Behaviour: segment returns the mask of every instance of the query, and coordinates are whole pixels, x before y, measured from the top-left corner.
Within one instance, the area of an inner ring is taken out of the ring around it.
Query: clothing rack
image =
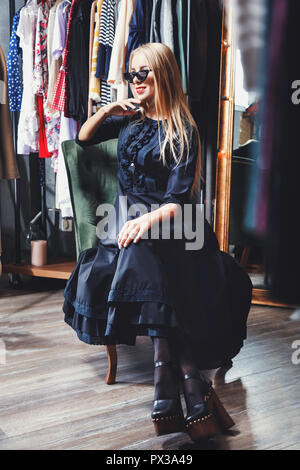
[[[20,212],[20,179],[14,179],[14,206],[15,228],[15,263],[5,264],[2,271],[8,273],[9,277],[9,282],[12,287],[16,288],[23,284],[20,275],[33,276],[57,279],[62,279],[67,280],[76,265],[76,261],[66,258],[54,259],[48,262],[48,264],[40,267],[36,267],[29,264],[22,263],[21,256],[21,242],[20,237],[21,233]],[[41,213],[42,227],[46,236],[46,217],[47,213],[46,202],[46,194],[45,173],[44,169],[45,159],[40,159],[40,175]],[[12,122],[13,138],[15,150],[17,153],[17,139],[18,131],[19,111],[11,112]],[[16,12],[16,0],[9,0],[10,35],[12,30],[14,16]],[[24,7],[28,1],[24,0]]]
[[[20,183],[19,179],[14,179],[14,202],[15,224],[15,264],[20,266],[21,262],[21,249],[20,236],[21,232],[20,213]],[[47,235],[46,230],[46,215],[47,211],[46,204],[46,197],[45,176],[43,179],[43,184],[41,184],[41,212],[42,226],[45,236]],[[17,154],[17,135],[18,129],[19,111],[12,112],[12,125],[14,146]],[[16,0],[9,0],[10,33],[11,34],[13,23],[13,19],[16,12]],[[40,162],[40,167],[44,171],[43,167],[45,162]],[[25,6],[28,0],[24,0],[24,4]]]

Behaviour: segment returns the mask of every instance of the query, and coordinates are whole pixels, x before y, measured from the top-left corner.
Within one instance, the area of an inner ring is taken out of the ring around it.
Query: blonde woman
[[[66,286],[64,307],[65,320],[77,333],[79,339],[89,344],[123,344],[134,345],[138,335],[150,335],[154,346],[154,397],[152,417],[157,435],[185,430],[195,440],[212,435],[235,424],[220,403],[210,381],[201,374],[200,369],[214,369],[228,363],[239,351],[246,336],[246,323],[251,301],[252,285],[248,275],[230,255],[221,251],[211,225],[201,216],[198,201],[201,172],[201,154],[199,132],[187,104],[176,59],[170,48],[160,43],[148,43],[131,52],[128,72],[124,75],[130,84],[134,98],[105,105],[82,125],[77,138],[78,145],[85,146],[118,137],[118,192],[114,208],[107,220],[97,247],[83,251]],[[198,225],[202,230],[202,243],[191,243],[191,234],[197,234]],[[184,417],[180,395],[182,386],[187,411]]]

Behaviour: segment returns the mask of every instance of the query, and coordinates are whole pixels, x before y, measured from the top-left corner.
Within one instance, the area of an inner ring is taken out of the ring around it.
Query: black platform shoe
[[[231,427],[235,424],[223,406],[212,386],[212,382],[199,372],[196,374],[185,374],[183,378],[184,379],[183,386],[184,395],[187,403],[188,403],[187,390],[186,391],[185,381],[190,379],[195,380],[199,383],[199,390],[203,398],[195,405],[190,408],[187,407],[187,415],[185,419],[185,429],[193,441],[211,437]]]
[[[171,433],[180,432],[184,432],[184,419],[182,407],[179,393],[179,389],[177,391],[178,396],[175,398],[171,398],[154,400],[153,404],[153,408],[151,416],[154,427],[157,435],[161,435]],[[159,361],[154,362],[155,367],[166,366],[172,366],[172,362]]]

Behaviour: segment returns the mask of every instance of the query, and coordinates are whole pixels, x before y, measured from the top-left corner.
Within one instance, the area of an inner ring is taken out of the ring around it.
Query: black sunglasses
[[[126,79],[129,83],[133,83],[134,77],[136,76],[138,80],[138,81],[142,82],[145,81],[149,73],[152,69],[147,70],[145,69],[146,70],[141,70],[137,72],[125,72],[124,75],[125,81]]]

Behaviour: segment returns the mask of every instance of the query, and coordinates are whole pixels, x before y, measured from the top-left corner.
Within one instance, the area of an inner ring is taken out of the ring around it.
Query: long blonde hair
[[[190,112],[183,89],[180,71],[175,56],[169,47],[161,43],[148,43],[140,46],[131,52],[129,60],[129,70],[131,70],[132,59],[136,53],[142,52],[147,60],[150,68],[154,73],[155,101],[155,110],[158,121],[158,133],[161,152],[161,156],[164,166],[166,163],[166,147],[168,144],[175,163],[175,168],[186,156],[186,163],[188,160],[190,143],[189,141],[193,133],[187,131],[195,131],[198,142],[198,150],[195,175],[190,193],[192,197],[198,197],[199,187],[199,178],[204,181],[201,171],[201,146],[199,133],[197,125]],[[163,143],[160,142],[160,123],[161,121],[165,133],[165,137]],[[141,105],[142,120],[145,118],[145,111]],[[179,145],[179,155],[176,150]]]

